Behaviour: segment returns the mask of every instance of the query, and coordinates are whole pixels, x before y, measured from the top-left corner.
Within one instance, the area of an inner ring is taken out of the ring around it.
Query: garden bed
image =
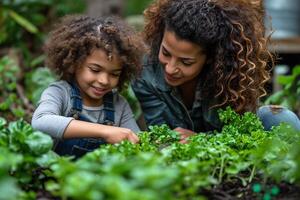
[[[52,141],[49,136],[33,130],[30,125],[21,120],[7,124],[4,119],[0,119],[0,148],[2,153],[0,157],[0,185],[5,185],[9,190],[0,189],[0,200],[3,194],[6,199],[117,199],[126,199],[130,200],[139,199],[228,199],[299,199],[300,168],[299,170],[300,134],[284,124],[269,131],[264,131],[261,123],[254,114],[250,113],[240,116],[228,108],[220,113],[220,118],[225,124],[221,132],[200,133],[190,138],[187,144],[180,144],[178,133],[169,129],[166,125],[150,127],[150,131],[139,134],[140,144],[135,144],[125,141],[115,145],[105,145],[77,160],[73,160],[72,157],[61,157],[51,151]]]

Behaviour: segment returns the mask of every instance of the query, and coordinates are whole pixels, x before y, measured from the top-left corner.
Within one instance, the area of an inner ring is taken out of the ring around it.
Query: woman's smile
[[[165,72],[165,78],[167,82],[175,82],[181,79],[180,78],[180,77],[173,75],[171,75]]]
[[[187,40],[182,39],[179,37],[172,31],[165,29],[160,48],[159,55],[159,62],[163,65],[164,69],[164,77],[167,83],[172,86],[175,87],[179,86],[196,78],[201,72],[206,62],[206,55],[204,50],[201,46],[191,42]]]

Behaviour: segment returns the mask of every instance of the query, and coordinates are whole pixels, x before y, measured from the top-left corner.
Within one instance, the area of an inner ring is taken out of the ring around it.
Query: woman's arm
[[[183,143],[187,143],[188,136],[189,137],[195,134],[196,134],[196,133],[188,129],[183,128],[179,127],[176,128],[172,130],[179,132],[177,133],[179,133],[181,137],[180,138],[180,142]]]

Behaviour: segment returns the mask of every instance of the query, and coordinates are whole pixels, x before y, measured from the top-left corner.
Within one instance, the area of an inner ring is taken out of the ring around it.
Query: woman
[[[141,104],[147,124],[152,125],[165,123],[185,136],[197,132],[202,132],[222,128],[216,110],[230,105],[236,112],[241,114],[247,111],[256,112],[258,107],[259,98],[266,94],[264,87],[266,82],[270,79],[268,63],[273,63],[273,58],[267,47],[268,38],[265,37],[264,16],[262,5],[259,1],[225,0],[157,0],[144,11],[146,23],[144,33],[145,40],[151,49],[150,54],[145,60],[142,76],[133,83],[133,88]],[[289,122],[300,130],[300,122],[295,114],[284,108],[276,108],[276,117],[271,111],[271,107],[264,107],[257,112],[266,129],[283,121]]]

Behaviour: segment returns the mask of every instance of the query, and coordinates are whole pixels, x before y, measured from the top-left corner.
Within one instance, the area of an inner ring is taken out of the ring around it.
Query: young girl
[[[129,105],[124,98],[116,92],[116,88],[121,89],[128,80],[137,72],[140,65],[140,58],[142,54],[142,42],[124,22],[117,18],[93,18],[86,16],[69,16],[62,19],[62,21],[52,32],[48,41],[45,46],[45,50],[47,57],[46,62],[48,67],[54,70],[61,80],[52,84],[43,92],[37,108],[33,115],[32,122],[32,126],[37,129],[52,136],[55,140],[55,151],[61,155],[74,155],[78,157],[99,147],[100,144],[107,143],[115,144],[124,140],[128,140],[134,143],[138,142],[138,138],[136,134],[139,130]]]

